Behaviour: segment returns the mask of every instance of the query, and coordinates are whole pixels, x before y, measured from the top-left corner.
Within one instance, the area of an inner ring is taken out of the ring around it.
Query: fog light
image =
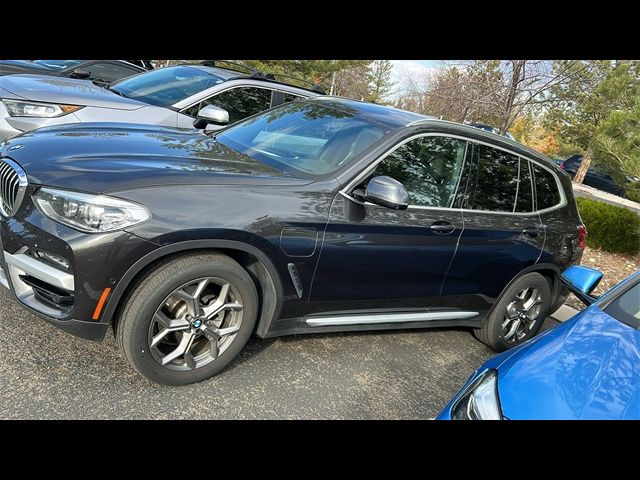
[[[39,250],[34,250],[35,255],[37,258],[54,267],[62,269],[68,272],[70,271],[70,264],[68,260],[58,255],[50,253],[45,251]]]

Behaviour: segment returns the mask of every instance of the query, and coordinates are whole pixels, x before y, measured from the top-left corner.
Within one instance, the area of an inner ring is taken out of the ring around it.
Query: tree
[[[393,67],[392,63],[388,60],[376,60],[371,63],[370,68],[371,85],[368,100],[377,103],[386,101],[394,85],[394,83],[391,78]]]
[[[478,61],[449,62],[447,66],[417,83],[409,84],[409,88],[399,103],[405,105],[416,105],[425,110],[421,112],[460,122],[477,122],[488,123],[498,128],[501,134],[507,132],[517,118],[527,113],[529,109],[546,101],[545,94],[552,86],[564,81],[571,72],[569,63],[562,68],[553,69],[551,62],[534,60],[482,60]]]
[[[555,125],[562,143],[573,148],[573,152],[584,152],[583,160],[579,169],[574,178],[575,182],[581,183],[593,159],[614,175],[617,167],[619,176],[621,172],[610,155],[603,155],[602,144],[596,145],[596,138],[602,139],[602,130],[613,112],[631,112],[640,93],[640,63],[636,61],[583,61],[575,62],[559,61],[554,63],[554,69],[567,69],[572,72],[567,81],[552,87],[548,98],[550,107],[547,117],[547,123]]]

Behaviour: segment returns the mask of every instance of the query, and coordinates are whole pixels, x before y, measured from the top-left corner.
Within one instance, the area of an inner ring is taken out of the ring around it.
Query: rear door
[[[532,180],[531,165],[529,161],[514,154],[488,145],[476,143],[474,147],[472,166],[470,171],[468,195],[461,202],[464,209],[464,227],[456,254],[444,284],[442,302],[448,305],[468,308],[482,311],[488,309],[503,289],[516,274],[537,262],[541,254],[545,238],[545,232],[538,214],[535,210],[535,192]]]

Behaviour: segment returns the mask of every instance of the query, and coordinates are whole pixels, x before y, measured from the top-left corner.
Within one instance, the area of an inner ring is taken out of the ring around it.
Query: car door
[[[457,252],[444,283],[442,301],[446,305],[455,305],[479,311],[488,309],[510,280],[521,271],[537,262],[541,254],[545,238],[545,231],[535,207],[534,194],[530,161],[512,153],[488,145],[476,143],[474,147],[468,181],[468,193],[462,204],[464,208],[464,230],[461,234]]]
[[[389,320],[402,322],[407,318],[427,320],[424,316],[405,317],[413,311],[425,312],[437,302],[447,270],[453,258],[463,225],[463,211],[451,207],[460,189],[461,172],[464,170],[468,141],[441,135],[421,134],[399,144],[370,170],[364,172],[336,197],[331,208],[320,257],[313,283],[308,311],[314,313],[361,310],[372,313],[370,321],[375,322],[375,315],[391,312],[402,312]],[[353,195],[354,190],[365,187],[371,178],[382,175],[391,177],[404,184],[410,196],[410,206],[405,210],[396,210],[356,200]]]

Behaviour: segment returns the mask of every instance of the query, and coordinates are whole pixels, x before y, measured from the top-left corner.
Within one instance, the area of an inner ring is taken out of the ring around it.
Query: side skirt
[[[263,338],[270,338],[287,335],[338,332],[417,329],[451,327],[481,327],[486,316],[487,311],[463,311],[447,309],[425,310],[415,311],[382,311],[378,310],[369,312],[329,312],[318,315],[310,315],[303,317],[280,319],[272,323],[271,328]]]

